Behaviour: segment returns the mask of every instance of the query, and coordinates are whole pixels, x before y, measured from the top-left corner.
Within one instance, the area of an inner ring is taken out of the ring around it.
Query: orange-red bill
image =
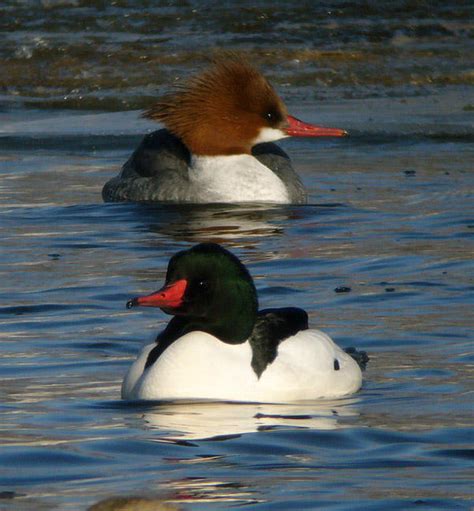
[[[187,286],[187,280],[182,279],[165,286],[161,289],[149,295],[133,298],[127,302],[127,308],[131,308],[135,306],[158,307],[161,308],[178,308],[183,304],[185,291]]]
[[[331,136],[338,137],[345,136],[349,133],[343,129],[326,127],[318,126],[306,123],[288,114],[287,119],[288,125],[285,130],[288,135],[298,137],[318,137]]]

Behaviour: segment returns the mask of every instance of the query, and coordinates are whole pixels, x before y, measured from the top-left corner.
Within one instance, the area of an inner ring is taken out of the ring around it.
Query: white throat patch
[[[265,127],[260,130],[258,137],[254,140],[254,145],[261,143],[274,141],[289,137],[286,133],[279,129]]]

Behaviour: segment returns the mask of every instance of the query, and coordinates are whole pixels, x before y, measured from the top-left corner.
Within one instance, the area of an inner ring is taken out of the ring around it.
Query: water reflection
[[[207,402],[168,403],[148,409],[143,416],[146,427],[159,432],[159,440],[167,442],[180,443],[196,440],[225,440],[247,433],[272,430],[282,428],[300,429],[331,430],[346,427],[340,418],[356,417],[360,414],[355,406],[359,401],[358,396],[336,400],[322,400],[305,403],[288,404],[229,403]]]
[[[167,236],[177,241],[196,242],[210,241],[220,243],[251,238],[257,238],[282,235],[284,231],[283,226],[287,224],[288,220],[297,219],[303,215],[299,208],[258,204],[238,205],[190,205],[182,204],[176,205],[164,204],[162,205],[138,205],[133,208],[133,213],[151,233]]]
[[[239,506],[262,503],[267,500],[260,497],[257,491],[247,483],[235,481],[218,479],[211,479],[204,477],[193,477],[168,481],[168,488],[174,492],[173,498],[177,503],[182,501],[200,503],[206,502],[228,506]],[[213,457],[207,456],[200,458],[196,458],[196,462],[208,463]]]

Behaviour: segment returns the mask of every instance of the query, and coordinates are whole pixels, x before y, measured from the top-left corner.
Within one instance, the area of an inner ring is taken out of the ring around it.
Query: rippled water
[[[469,509],[474,505],[473,491],[473,247],[473,114],[468,52],[472,45],[469,2],[445,2],[423,17],[421,3],[400,2],[365,4],[362,12],[355,2],[318,3],[312,17],[308,3],[281,2],[273,9],[265,2],[245,6],[238,19],[228,2],[207,17],[201,3],[113,3],[49,2],[4,2],[1,7],[3,94],[0,112],[0,380],[0,510],[82,509],[112,495],[136,495],[166,500],[181,509]],[[297,305],[307,309],[313,325],[326,331],[343,346],[355,345],[369,352],[371,358],[362,390],[350,398],[297,405],[201,404],[130,405],[119,400],[121,378],[142,344],[150,340],[167,318],[157,310],[126,311],[126,299],[154,289],[163,279],[169,257],[178,250],[205,239],[223,243],[243,259],[255,277],[262,307]],[[287,99],[290,111],[306,120],[347,128],[352,136],[342,140],[290,140],[282,142],[310,191],[310,205],[293,207],[185,206],[102,204],[101,185],[114,174],[152,124],[139,119],[137,111],[123,111],[143,104],[155,90],[145,77],[148,64],[161,62],[152,83],[162,83],[201,63],[208,48],[220,41],[255,55]],[[394,81],[376,80],[378,70],[392,73]],[[65,107],[98,108],[105,110],[71,112]],[[282,34],[285,44],[275,48],[274,36]],[[325,81],[324,72],[343,78]],[[111,84],[101,83],[101,68]],[[444,84],[441,76],[456,77]],[[148,58],[134,62],[141,52]]]
[[[148,106],[159,85],[168,84],[202,65],[211,53],[224,49],[236,49],[250,56],[287,95],[315,99],[341,97],[356,98],[403,94],[408,96],[432,93],[440,87],[474,85],[473,62],[474,6],[471,1],[422,2],[402,0],[372,2],[348,1],[268,1],[213,2],[198,0],[174,1],[125,0],[110,2],[91,0],[13,0],[0,3],[0,65],[2,69],[0,87],[8,101],[31,105],[79,108],[128,109]]]

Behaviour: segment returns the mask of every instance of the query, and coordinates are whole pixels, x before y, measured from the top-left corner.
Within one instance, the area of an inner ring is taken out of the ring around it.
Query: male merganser
[[[215,62],[214,66],[164,97],[142,115],[147,118],[163,122],[166,128],[147,135],[123,167],[119,175],[106,183],[102,192],[105,201],[161,201],[203,203],[263,202],[278,203],[306,203],[306,192],[286,153],[270,142],[290,136],[300,137],[343,136],[347,134],[344,130],[317,126],[305,123],[287,114],[286,107],[267,80],[256,69],[235,55]]]
[[[174,316],[153,344],[146,345],[130,368],[122,384],[122,398],[132,400],[164,400],[197,399],[277,403],[344,396],[356,392],[362,384],[361,366],[369,360],[365,352],[343,351],[323,332],[308,328],[308,317],[304,310],[296,308],[266,309],[259,311],[256,289],[249,273],[237,257],[217,244],[205,243],[177,253],[170,259],[164,287],[155,293],[130,300],[127,304],[128,308],[139,305],[160,308],[166,313]]]

